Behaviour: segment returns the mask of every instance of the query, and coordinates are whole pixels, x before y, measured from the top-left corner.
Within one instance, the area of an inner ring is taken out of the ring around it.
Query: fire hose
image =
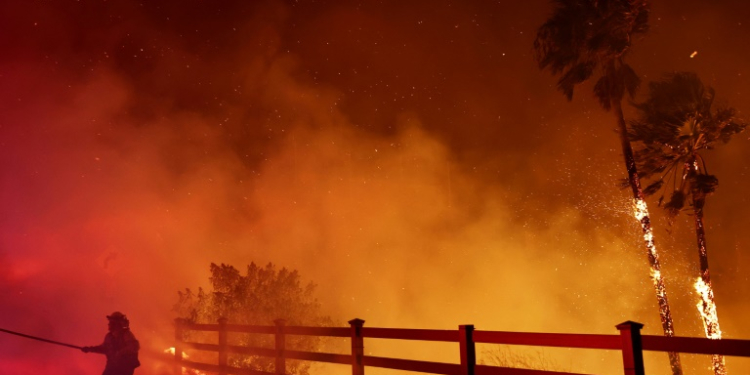
[[[78,349],[82,349],[82,347],[70,344],[60,342],[43,338],[38,337],[25,334],[4,329],[0,328],[0,332],[3,332],[23,337],[44,342],[63,346]]]

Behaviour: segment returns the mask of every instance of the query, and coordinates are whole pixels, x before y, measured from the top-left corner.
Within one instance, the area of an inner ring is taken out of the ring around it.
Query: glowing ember
[[[700,296],[700,300],[696,305],[703,319],[704,328],[706,337],[710,339],[721,339],[722,333],[719,326],[718,317],[712,289],[710,283],[706,283],[703,279],[699,277],[694,285],[696,290]],[[723,375],[727,374],[725,366],[724,357],[719,355],[713,355],[712,360],[714,373],[718,375]]]
[[[652,255],[656,259],[658,264],[658,257],[656,254],[656,249],[653,238],[653,233],[650,224],[647,226],[643,224],[644,218],[648,218],[649,214],[646,202],[641,199],[634,199],[634,215],[638,221],[642,223],[643,227],[643,234],[650,256]],[[661,275],[658,269],[654,269],[653,264],[652,265],[652,278],[656,277],[657,278],[661,279]]]
[[[633,205],[634,203],[634,214],[637,220],[640,221],[649,214],[648,212],[647,205],[645,201],[640,199],[635,199]]]
[[[654,260],[650,262],[651,268],[650,273],[661,305],[661,299],[665,297],[665,292],[662,275],[661,274],[658,260],[658,256],[653,238],[653,233],[649,225],[644,225],[643,220],[649,216],[647,206],[645,201],[637,198],[634,202],[634,215],[638,221],[642,223],[643,227],[643,236],[646,243],[649,254],[649,258]],[[669,334],[671,337],[671,328]]]

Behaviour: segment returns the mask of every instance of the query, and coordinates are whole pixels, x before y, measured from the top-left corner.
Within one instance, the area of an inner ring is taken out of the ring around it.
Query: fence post
[[[351,344],[352,366],[352,375],[364,375],[364,366],[363,364],[364,348],[362,332],[362,328],[365,321],[357,318],[349,321],[351,328]]]
[[[220,367],[219,375],[227,375],[227,354],[228,356],[227,347],[227,318],[222,317],[218,319],[218,343],[219,347],[218,358],[218,364]]]
[[[459,338],[460,350],[461,372],[462,375],[474,375],[476,360],[475,343],[473,337],[474,325],[459,325]]]
[[[625,375],[645,375],[641,337],[640,331],[644,325],[636,322],[626,321],[616,326],[620,333],[622,344],[622,352],[624,372]]]
[[[284,353],[285,349],[285,343],[284,328],[286,321],[283,319],[273,320],[276,326],[275,339],[276,354],[275,363],[275,375],[282,375],[286,374]]]
[[[182,359],[182,353],[183,331],[183,319],[179,318],[174,319],[175,328],[175,332],[174,357],[175,355],[174,375],[181,375],[182,369],[181,363]]]

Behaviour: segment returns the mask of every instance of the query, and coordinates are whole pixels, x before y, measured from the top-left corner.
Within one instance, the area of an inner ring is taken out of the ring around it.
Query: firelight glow
[[[182,371],[180,372],[184,375],[206,375],[206,373],[202,371],[194,369],[189,369],[185,367],[181,367]],[[175,355],[176,348],[174,347],[168,347],[170,348],[164,350],[163,352],[167,354],[169,354],[173,356]],[[188,354],[183,351],[180,356],[184,359],[188,359],[189,358]]]
[[[701,337],[705,328],[695,312],[694,225],[682,217],[670,228],[650,197],[652,232],[642,233],[632,218],[645,214],[617,182],[625,177],[612,115],[601,109],[586,83],[569,102],[555,89],[554,78],[539,70],[531,52],[536,30],[553,9],[549,0],[509,1],[244,1],[0,1],[0,311],[2,328],[81,346],[100,344],[107,331],[106,314],[125,312],[144,353],[137,375],[164,375],[163,349],[174,345],[173,310],[179,289],[209,287],[209,263],[227,263],[241,270],[251,262],[298,270],[304,281],[317,284],[316,298],[338,326],[358,317],[369,327],[452,329],[468,323],[481,330],[618,334],[614,326],[629,319],[644,324],[643,334],[663,334],[656,296],[669,292],[676,336]],[[750,40],[750,27],[740,26],[750,2],[653,1],[651,31],[628,53],[628,62],[643,79],[643,87],[666,71],[694,70],[742,113],[750,114],[749,48],[735,48]],[[714,252],[711,257],[725,338],[750,339],[750,279],[750,208],[747,202],[749,143],[739,139],[713,153],[712,172],[722,180],[705,213]],[[104,358],[0,334],[0,372],[17,375],[101,374]],[[574,373],[615,373],[622,360],[612,353],[584,352],[550,354]],[[402,347],[372,339],[366,351],[420,360],[457,361],[455,348]],[[708,375],[705,357],[683,359],[691,375]],[[727,357],[727,366],[736,374],[750,373],[750,361]],[[658,270],[647,267],[644,240],[663,263]],[[648,367],[668,371],[666,354],[646,358]],[[685,59],[685,52],[700,49],[701,58]]]
[[[705,334],[707,338],[718,340],[722,338],[722,333],[719,324],[712,288],[699,276],[694,285],[695,289],[699,295],[700,299],[696,306],[702,318]],[[714,355],[712,358],[713,368],[716,374],[726,374],[725,361],[723,356]]]

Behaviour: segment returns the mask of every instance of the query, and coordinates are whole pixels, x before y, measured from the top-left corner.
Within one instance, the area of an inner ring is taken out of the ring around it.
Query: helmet
[[[115,312],[114,312],[110,315],[106,316],[110,323],[114,323],[119,324],[124,328],[129,328],[129,321],[126,316],[126,315],[118,311],[117,311]]]

